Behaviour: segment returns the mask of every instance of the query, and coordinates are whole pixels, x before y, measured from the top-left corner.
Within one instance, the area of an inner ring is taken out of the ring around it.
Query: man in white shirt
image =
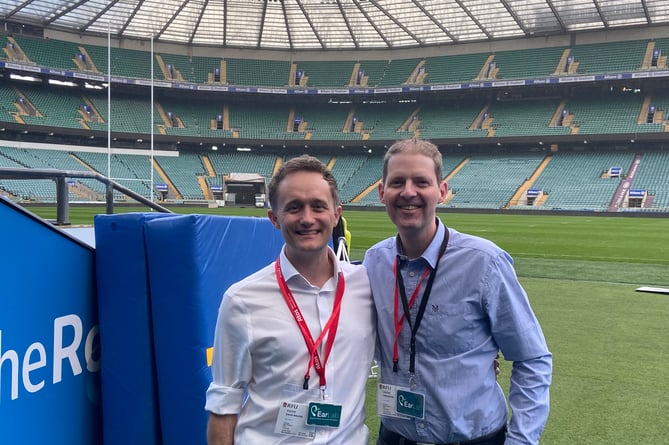
[[[375,345],[375,318],[369,282],[364,268],[338,261],[328,243],[342,212],[335,179],[322,162],[312,156],[300,156],[283,164],[270,182],[268,215],[274,226],[282,231],[285,243],[277,261],[233,285],[226,291],[219,310],[214,343],[213,380],[207,392],[206,408],[210,413],[207,435],[209,445],[323,444],[367,445],[370,433],[365,425],[365,389]]]

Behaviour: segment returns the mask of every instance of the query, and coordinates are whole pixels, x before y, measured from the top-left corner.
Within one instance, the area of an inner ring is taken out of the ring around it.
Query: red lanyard
[[[289,309],[296,321],[304,338],[309,354],[309,360],[307,370],[304,378],[303,389],[307,390],[310,376],[311,367],[313,366],[318,374],[321,391],[324,391],[326,387],[326,380],[325,367],[332,349],[336,335],[340,315],[342,298],[344,293],[345,285],[343,273],[339,272],[338,277],[333,310],[326,324],[318,338],[314,341],[309,329],[299,308],[285,280],[281,270],[279,257],[275,263],[275,272],[280,290]],[[326,334],[327,336],[324,360],[321,361],[318,349]]]
[[[397,279],[395,280],[394,297],[394,310],[395,332],[393,351],[393,371],[397,373],[399,360],[398,345],[398,339],[404,322],[405,314],[399,315],[399,300]],[[427,266],[420,279],[408,303],[409,308],[413,305],[417,297],[423,281],[431,271],[431,267]],[[399,273],[398,268],[398,260],[396,256],[393,268],[395,276]]]

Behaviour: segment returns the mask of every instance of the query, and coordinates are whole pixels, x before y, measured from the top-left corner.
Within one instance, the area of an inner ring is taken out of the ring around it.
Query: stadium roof
[[[217,47],[301,50],[339,50],[407,48],[535,36],[556,35],[587,30],[611,29],[669,23],[669,2],[665,0],[3,0],[0,4],[0,20],[79,33],[110,34],[115,38],[133,38],[148,39],[153,35],[156,41]]]

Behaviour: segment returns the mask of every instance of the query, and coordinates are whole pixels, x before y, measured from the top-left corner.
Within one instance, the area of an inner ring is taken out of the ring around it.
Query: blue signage
[[[95,286],[94,251],[88,246],[4,199],[0,199],[0,232],[7,234],[3,241],[0,257],[4,275],[13,279],[2,280],[0,306],[0,429],[3,443],[28,445],[49,443],[55,445],[88,445],[101,442],[100,354]]]

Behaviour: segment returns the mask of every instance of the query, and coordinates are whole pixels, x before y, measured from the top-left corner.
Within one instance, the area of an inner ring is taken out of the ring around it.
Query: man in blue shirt
[[[379,368],[378,407],[382,420],[377,445],[448,444],[497,445],[538,444],[549,412],[549,390],[552,372],[552,356],[548,349],[541,329],[515,273],[511,257],[492,242],[445,227],[436,215],[436,207],[447,195],[447,185],[442,179],[442,159],[437,147],[428,142],[413,139],[400,141],[391,146],[385,156],[379,194],[389,216],[398,229],[398,235],[380,242],[367,251],[364,261],[369,273],[377,314]],[[513,362],[508,402],[512,412],[511,419],[507,419],[507,401],[490,364],[501,350],[505,359]]]

